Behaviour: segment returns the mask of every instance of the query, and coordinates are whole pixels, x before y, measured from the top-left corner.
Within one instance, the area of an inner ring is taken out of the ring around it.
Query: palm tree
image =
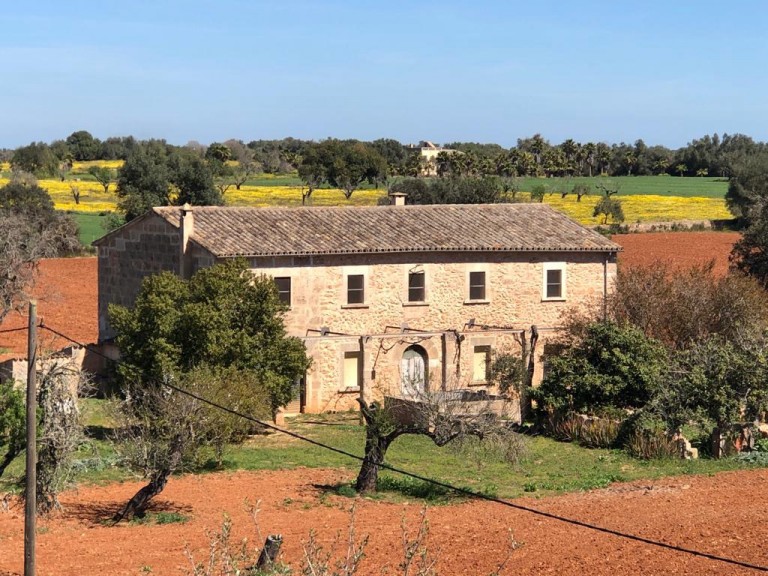
[[[593,142],[588,142],[584,144],[582,149],[584,158],[586,162],[589,167],[589,177],[592,177],[593,173],[593,168],[596,160],[595,156],[596,152],[596,146]]]
[[[607,172],[610,165],[611,151],[608,145],[601,142],[596,145],[596,160],[601,174]]]

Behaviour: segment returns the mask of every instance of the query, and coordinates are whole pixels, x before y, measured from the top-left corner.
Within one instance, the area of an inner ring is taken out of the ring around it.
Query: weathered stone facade
[[[616,272],[616,245],[608,243],[598,249],[516,250],[511,249],[374,252],[253,256],[248,258],[253,272],[281,279],[285,299],[291,304],[284,318],[289,334],[303,338],[313,363],[303,383],[301,397],[287,411],[319,412],[355,409],[358,396],[370,400],[386,395],[409,395],[413,383],[402,375],[417,370],[431,389],[486,388],[482,362],[494,351],[521,351],[521,338],[530,343],[532,325],[537,327],[539,335],[534,382],[542,378],[544,344],[554,336],[561,314],[571,306],[603,300]],[[194,222],[182,217],[172,221],[152,212],[97,242],[99,249],[99,311],[101,340],[113,337],[105,317],[109,302],[131,306],[144,276],[165,270],[188,274],[221,258],[195,242]]]
[[[573,305],[603,299],[605,287],[612,285],[616,259],[606,254],[584,253],[490,253],[419,253],[252,259],[251,266],[255,273],[291,279],[291,307],[285,318],[289,333],[304,337],[315,363],[307,376],[304,408],[308,411],[342,410],[354,407],[359,388],[344,388],[344,353],[361,352],[360,386],[367,398],[400,392],[400,363],[406,349],[413,345],[421,346],[428,360],[429,379],[432,386],[463,387],[484,385],[472,380],[474,347],[488,346],[492,350],[521,350],[513,335],[536,324],[541,334],[538,349],[540,353],[564,310]],[[545,266],[555,263],[564,268],[565,297],[548,300],[544,297]],[[346,279],[351,273],[364,275],[365,303],[347,305]],[[426,299],[422,302],[408,302],[408,275],[414,271],[424,274]],[[470,271],[484,271],[486,275],[486,298],[475,302],[469,299],[469,275]],[[537,362],[536,381],[541,379],[541,362]],[[327,335],[321,335],[321,328],[328,328]]]
[[[179,228],[175,227],[154,212],[149,212],[138,219],[97,241],[99,263],[98,268],[98,300],[99,340],[103,342],[115,336],[108,322],[108,309],[109,303],[132,307],[143,280],[147,276],[166,271],[181,273],[182,238]],[[194,245],[189,245],[187,256],[193,263],[193,268],[209,266],[216,260],[212,256]]]

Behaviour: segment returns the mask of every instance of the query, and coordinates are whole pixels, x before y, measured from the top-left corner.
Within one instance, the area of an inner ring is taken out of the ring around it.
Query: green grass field
[[[502,497],[516,497],[525,494],[544,495],[606,487],[614,482],[687,474],[706,474],[735,469],[748,469],[757,466],[735,458],[687,460],[667,460],[645,461],[634,459],[617,450],[587,449],[571,443],[564,443],[541,437],[523,437],[526,446],[523,457],[517,464],[506,463],[493,454],[449,445],[440,449],[424,436],[403,436],[393,443],[387,454],[387,462],[394,467],[477,491]],[[254,437],[244,445],[231,447],[225,455],[224,469],[263,470],[328,467],[347,469],[353,477],[360,464],[356,460],[277,433]],[[89,399],[84,401],[83,414],[92,437],[80,447],[74,480],[79,483],[107,483],[133,477],[121,465],[114,446],[108,439],[111,423],[103,401]],[[335,415],[307,415],[289,420],[287,426],[290,430],[362,457],[365,443],[364,432],[355,413]],[[382,484],[390,493],[384,497],[412,496],[440,500],[450,496],[444,491],[386,470],[382,475]],[[0,481],[0,491],[17,489],[17,482],[23,473],[24,455],[16,459]],[[342,493],[349,492],[349,486],[340,486]],[[211,464],[205,471],[215,470]]]
[[[668,176],[659,176],[587,177],[561,178],[521,178],[519,182],[520,190],[529,192],[534,186],[543,185],[550,191],[566,189],[571,190],[578,183],[583,183],[591,186],[594,194],[601,194],[598,184],[619,189],[618,197],[636,195],[649,195],[687,197],[724,198],[728,188],[728,180],[721,178],[699,177],[676,177]]]
[[[81,243],[87,246],[92,242],[106,233],[102,225],[106,217],[97,213],[70,212],[70,214],[79,225],[79,236]]]
[[[584,183],[591,186],[594,194],[601,194],[598,185],[619,188],[619,196],[648,195],[685,197],[724,198],[728,188],[727,179],[711,177],[678,177],[666,175],[662,176],[579,177],[569,178],[541,178],[525,177],[519,179],[520,191],[530,192],[536,185],[544,185],[549,190],[571,189],[578,183]],[[275,176],[264,174],[249,180],[245,185],[270,187],[287,186],[302,186],[302,181],[296,174]],[[360,189],[370,189],[374,187],[366,183]]]

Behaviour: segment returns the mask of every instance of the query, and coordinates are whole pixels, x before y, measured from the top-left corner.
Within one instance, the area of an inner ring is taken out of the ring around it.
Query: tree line
[[[461,152],[439,154],[433,167],[440,174],[515,176],[623,176],[640,175],[713,176],[727,178],[733,175],[733,165],[765,150],[765,144],[742,134],[715,134],[693,140],[681,148],[673,149],[660,145],[648,145],[641,138],[632,143],[579,142],[570,138],[554,145],[540,134],[518,139],[516,145],[507,149],[495,143],[448,142],[443,145],[443,149]],[[184,148],[202,157],[218,157],[253,166],[255,171],[273,174],[290,173],[299,169],[304,164],[316,164],[318,153],[350,151],[357,146],[359,152],[370,156],[369,160],[383,176],[419,176],[426,168],[419,152],[420,146],[406,145],[394,139],[382,138],[367,142],[331,139],[318,142],[287,137],[282,139],[245,141],[234,138],[206,146],[194,140],[176,148]],[[64,165],[77,161],[110,160],[126,160],[137,147],[147,143],[132,136],[98,139],[85,130],[78,130],[65,138],[48,143],[36,142],[11,150],[0,150],[0,159],[10,162],[14,166],[42,177],[55,177]]]

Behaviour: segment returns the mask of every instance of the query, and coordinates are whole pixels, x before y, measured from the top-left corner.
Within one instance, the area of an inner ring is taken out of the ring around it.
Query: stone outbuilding
[[[616,271],[617,244],[543,204],[496,204],[484,205],[264,208],[226,207],[157,207],[96,241],[99,258],[99,339],[107,347],[115,335],[108,322],[107,308],[110,303],[132,306],[144,276],[168,270],[187,278],[196,270],[234,256],[246,258],[254,272],[272,277],[288,309],[284,317],[289,334],[302,338],[314,363],[302,382],[297,383],[297,399],[286,412],[316,412],[355,409],[357,396],[369,400],[385,395],[413,397],[423,390],[456,389],[486,390],[489,359],[495,351],[520,352],[522,342],[530,343],[533,331],[540,336],[536,351],[534,381],[541,380],[546,343],[554,335],[562,313],[572,306],[606,300]]]

